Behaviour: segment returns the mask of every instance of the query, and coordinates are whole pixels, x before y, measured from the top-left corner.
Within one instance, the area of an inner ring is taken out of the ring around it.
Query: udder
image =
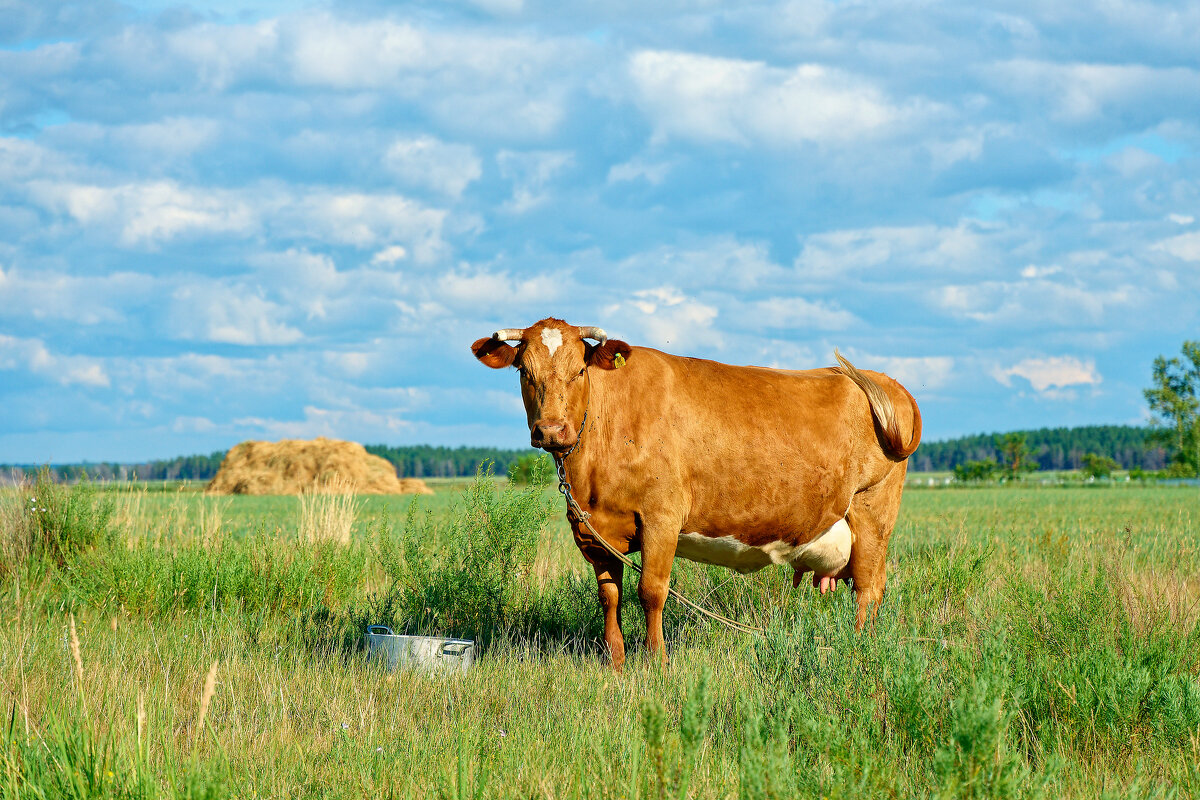
[[[848,565],[851,550],[852,534],[846,519],[839,519],[835,524],[811,541],[798,545],[789,544],[782,539],[758,545],[749,545],[732,536],[712,537],[696,532],[680,533],[676,555],[689,560],[728,567],[742,573],[754,572],[772,563],[790,565],[799,574],[810,571],[817,575],[835,575]]]

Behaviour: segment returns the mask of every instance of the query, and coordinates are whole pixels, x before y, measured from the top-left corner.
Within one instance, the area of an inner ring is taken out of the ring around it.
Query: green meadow
[[[38,483],[0,496],[0,693],[3,699],[0,795],[6,798],[394,797],[398,798],[1199,797],[1200,781],[1200,490],[1136,485],[909,488],[891,542],[888,592],[874,628],[857,635],[850,591],[821,596],[778,567],[748,576],[678,561],[674,586],[698,601],[767,630],[764,636],[733,633],[668,606],[669,665],[653,664],[635,645],[623,675],[607,668],[593,578],[571,541],[560,499],[550,486],[522,487],[485,476],[474,482],[440,482],[433,497],[208,497],[194,491]],[[361,632],[370,624],[477,638],[480,658],[464,676],[390,672],[363,656]],[[627,642],[639,642],[644,628],[630,576],[624,618]]]

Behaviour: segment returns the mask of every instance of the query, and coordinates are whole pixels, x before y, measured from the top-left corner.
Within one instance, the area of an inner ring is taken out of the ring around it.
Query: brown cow
[[[564,459],[574,496],[599,534],[619,552],[641,551],[643,571],[637,591],[646,616],[648,649],[665,657],[661,620],[674,556],[750,572],[775,562],[792,566],[796,585],[804,573],[813,571],[813,585],[835,589],[838,580],[852,580],[857,597],[857,626],[861,629],[883,596],[887,545],[899,509],[908,458],[920,442],[921,419],[915,400],[899,383],[884,374],[859,371],[838,355],[840,367],[801,371],[738,366],[673,355],[608,339],[599,328],[580,328],[550,317],[524,329],[505,329],[472,344],[473,354],[489,368],[518,367],[532,444]],[[613,666],[620,670],[625,658],[619,611],[624,567],[572,519],[575,541],[596,572]]]

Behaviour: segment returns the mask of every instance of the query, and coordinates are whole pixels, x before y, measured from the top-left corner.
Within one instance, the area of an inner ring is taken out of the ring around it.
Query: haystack
[[[341,481],[350,484],[358,494],[433,494],[421,479],[399,479],[392,464],[380,457],[368,453],[360,443],[320,438],[313,440],[284,440],[277,442],[248,441],[238,444],[227,453],[217,474],[206,487],[206,492],[216,494],[283,495],[323,489]]]

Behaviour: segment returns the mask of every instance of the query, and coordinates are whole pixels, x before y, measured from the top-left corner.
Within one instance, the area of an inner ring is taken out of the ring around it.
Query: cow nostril
[[[533,433],[533,440],[538,441],[545,442],[561,440],[565,434],[567,426],[561,423],[539,423],[534,426]]]

